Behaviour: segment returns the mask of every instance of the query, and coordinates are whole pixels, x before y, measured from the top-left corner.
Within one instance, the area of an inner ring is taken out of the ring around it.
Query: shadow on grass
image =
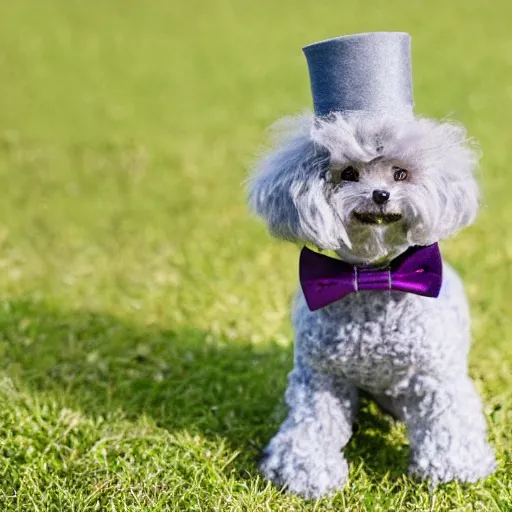
[[[395,420],[390,416],[382,412],[369,396],[364,396],[361,401],[361,406],[357,418],[354,430],[354,434],[347,447],[345,453],[348,460],[355,466],[362,465],[368,477],[376,482],[380,481],[385,474],[393,480],[400,478],[407,472],[407,466],[409,458],[409,446],[399,441],[391,443],[389,439],[389,434]]]
[[[292,364],[292,349],[273,344],[252,345],[242,340],[224,341],[195,328],[164,329],[153,325],[143,326],[127,323],[109,315],[83,311],[65,313],[47,304],[20,300],[0,302],[0,347],[3,370],[22,386],[37,392],[48,393],[66,407],[77,408],[94,417],[117,415],[133,420],[145,415],[151,418],[157,425],[170,431],[181,430],[215,439],[225,438],[234,449],[243,453],[233,464],[241,477],[254,477],[260,450],[276,430],[285,413],[282,403],[287,374]],[[359,429],[347,449],[347,457],[351,462],[363,461],[366,473],[373,473],[377,479],[394,467],[393,476],[402,474],[406,463],[403,450],[387,445],[384,436],[390,424],[366,405],[358,418]]]

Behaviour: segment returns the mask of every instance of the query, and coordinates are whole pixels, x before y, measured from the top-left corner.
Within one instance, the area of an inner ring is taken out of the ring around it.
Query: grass
[[[0,4],[0,271],[0,511],[29,511],[163,511],[324,511],[512,511],[511,423],[512,385],[512,325],[510,314],[512,263],[511,190],[509,113],[512,107],[512,4],[504,0],[418,3],[399,0],[384,2],[228,1],[100,0],[19,0]],[[256,463],[259,451],[276,429],[284,413],[282,397],[292,360],[289,302],[296,284],[297,248],[271,241],[262,225],[246,213],[242,183],[267,126],[282,115],[301,111],[311,103],[302,45],[324,38],[359,31],[399,29],[412,32],[416,111],[436,117],[450,114],[464,122],[483,147],[482,178],[486,203],[477,224],[442,246],[445,254],[465,278],[475,321],[470,370],[484,399],[491,437],[500,463],[496,475],[471,487],[452,483],[433,490],[406,477],[408,446],[404,431],[366,404],[360,414],[359,429],[346,451],[352,467],[348,485],[334,496],[310,503],[282,493],[258,478]]]

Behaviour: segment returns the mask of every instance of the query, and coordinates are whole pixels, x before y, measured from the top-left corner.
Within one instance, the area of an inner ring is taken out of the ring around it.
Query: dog
[[[487,440],[487,429],[481,401],[468,374],[468,353],[470,346],[470,316],[462,281],[451,266],[439,259],[442,283],[430,297],[392,288],[390,267],[408,251],[430,247],[474,222],[479,208],[479,189],[475,176],[479,158],[478,149],[460,124],[417,117],[371,116],[356,112],[337,112],[328,116],[302,115],[282,122],[273,146],[256,164],[248,183],[248,201],[252,210],[265,221],[271,234],[280,239],[329,252],[355,272],[354,291],[317,309],[307,297],[305,279],[293,302],[294,366],[289,376],[285,399],[289,409],[287,417],[262,454],[261,471],[266,478],[290,492],[308,498],[317,498],[342,488],[348,478],[348,465],[342,451],[351,438],[360,392],[368,393],[387,411],[406,424],[411,446],[410,474],[435,484],[450,481],[473,482],[494,472],[496,462]],[[390,276],[389,289],[358,289],[358,273],[371,269]],[[313,258],[329,258],[315,252]],[[307,248],[304,258],[313,256]]]

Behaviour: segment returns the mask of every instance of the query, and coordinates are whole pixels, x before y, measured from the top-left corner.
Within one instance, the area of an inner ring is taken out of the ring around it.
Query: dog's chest
[[[388,389],[399,384],[405,378],[422,366],[428,365],[440,356],[437,344],[439,328],[430,311],[426,311],[420,298],[401,293],[373,293],[369,292],[348,296],[322,315],[322,335],[312,354],[318,364],[325,366],[362,387],[372,390]]]

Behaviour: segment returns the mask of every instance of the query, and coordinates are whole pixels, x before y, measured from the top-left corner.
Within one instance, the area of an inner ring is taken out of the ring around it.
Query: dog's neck
[[[396,258],[405,252],[409,247],[407,244],[406,246],[388,251],[381,254],[373,254],[369,253],[364,255],[359,254],[355,255],[353,253],[342,251],[336,251],[336,254],[339,259],[345,262],[360,268],[375,268],[373,269],[385,268]]]
[[[359,227],[349,230],[349,237],[352,243],[352,248],[343,247],[336,251],[337,257],[346,262],[358,267],[370,267],[377,268],[386,267],[390,262],[408,249],[410,244],[407,240],[402,226],[365,227]]]

